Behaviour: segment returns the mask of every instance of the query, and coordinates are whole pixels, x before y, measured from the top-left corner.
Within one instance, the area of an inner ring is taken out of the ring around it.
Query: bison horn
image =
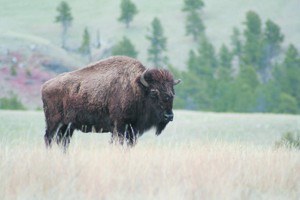
[[[180,83],[181,81],[181,79],[177,79],[179,80],[175,80],[173,83],[173,85],[176,85]]]
[[[149,87],[149,85],[145,79],[144,75],[147,73],[148,69],[146,69],[143,73],[140,78],[141,83],[146,87]]]

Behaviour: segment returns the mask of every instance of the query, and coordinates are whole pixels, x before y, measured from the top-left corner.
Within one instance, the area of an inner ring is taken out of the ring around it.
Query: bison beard
[[[46,82],[41,88],[43,105],[46,121],[46,132],[44,137],[46,146],[50,147],[55,137],[57,144],[67,148],[74,131],[77,129],[83,132],[112,132],[112,141],[117,141],[122,145],[125,140],[127,145],[132,146],[136,144],[137,138],[152,127],[156,127],[156,135],[160,134],[169,122],[173,120],[173,114],[172,110],[174,94],[174,85],[178,84],[180,80],[174,81],[173,77],[168,70],[158,69],[146,69],[138,60],[123,56],[117,56],[103,60],[79,70],[62,74]]]

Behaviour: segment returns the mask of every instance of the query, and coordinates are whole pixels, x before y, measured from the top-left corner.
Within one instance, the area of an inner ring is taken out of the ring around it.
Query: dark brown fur
[[[79,70],[72,72],[62,74],[46,82],[42,87],[42,97],[46,121],[46,125],[45,142],[47,146],[51,145],[52,139],[56,136],[57,143],[67,147],[74,130],[78,129],[84,132],[111,132],[113,140],[117,138],[122,145],[125,138],[128,145],[135,145],[136,138],[152,127],[156,127],[156,132],[158,136],[172,118],[173,118],[172,109],[174,93],[173,87],[174,83],[173,77],[169,71],[155,69],[147,70],[144,75],[144,80],[149,84],[147,88],[141,81],[141,76],[146,69],[138,60],[123,56],[117,56],[103,60]],[[167,121],[165,117],[172,115]]]

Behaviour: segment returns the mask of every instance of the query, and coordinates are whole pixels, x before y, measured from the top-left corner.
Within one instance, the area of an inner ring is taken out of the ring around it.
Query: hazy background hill
[[[173,65],[183,69],[187,58],[187,51],[194,46],[192,39],[186,36],[184,26],[185,14],[181,11],[183,4],[183,0],[165,1],[154,0],[150,2],[145,0],[133,1],[136,5],[139,11],[138,15],[134,19],[129,29],[126,29],[124,25],[117,21],[120,14],[120,1],[98,0],[73,0],[68,2],[71,8],[74,19],[71,27],[69,33],[70,38],[67,43],[70,48],[78,48],[81,41],[83,30],[86,26],[90,31],[93,40],[95,43],[96,31],[99,30],[101,36],[102,48],[109,47],[121,39],[123,35],[128,36],[137,48],[140,53],[138,57],[144,62],[147,62],[146,55],[146,50],[149,45],[145,37],[151,22],[155,16],[159,17],[165,30],[165,34],[168,38],[168,54]],[[209,0],[205,2],[203,21],[206,25],[206,31],[209,38],[218,46],[223,43],[229,44],[229,37],[234,26],[241,27],[245,18],[245,13],[249,10],[254,10],[260,15],[263,21],[270,19],[279,24],[285,36],[285,43],[291,42],[295,44],[300,44],[300,19],[300,12],[299,14],[300,1],[296,0],[291,0],[287,1],[283,0],[272,1],[266,0],[258,0],[248,1],[240,0],[228,1]],[[60,36],[61,28],[59,24],[54,23],[54,19],[57,14],[56,8],[61,0],[45,1],[33,0],[27,1],[15,0],[17,1],[1,0],[0,14],[1,46],[11,48],[11,45],[19,45],[22,41],[37,44],[60,47]],[[60,51],[54,48],[53,51]],[[14,42],[17,38],[19,42]],[[60,55],[62,52],[56,52]]]
[[[154,0],[150,1],[143,0],[133,1],[136,5],[139,12],[127,30],[124,25],[117,20],[120,15],[120,1],[100,0],[81,0],[65,1],[70,5],[72,14],[74,18],[72,25],[68,32],[67,51],[61,48],[61,25],[54,22],[57,15],[56,7],[60,4],[61,0],[46,1],[34,0],[24,1],[18,0],[14,1],[0,0],[0,53],[1,59],[0,70],[10,65],[10,61],[16,58],[15,54],[19,55],[18,67],[30,67],[35,69],[36,77],[42,76],[41,73],[49,73],[50,75],[40,80],[33,79],[26,82],[27,85],[38,85],[27,90],[35,90],[34,94],[23,90],[21,86],[15,86],[22,83],[7,83],[12,80],[2,70],[1,80],[1,89],[7,93],[17,93],[26,104],[33,101],[35,105],[40,105],[39,93],[38,89],[41,82],[65,70],[81,67],[90,61],[86,58],[74,52],[80,45],[84,28],[87,27],[91,35],[92,45],[96,45],[96,35],[98,30],[100,34],[101,49],[92,48],[92,61],[98,60],[109,55],[108,50],[125,36],[131,40],[139,53],[137,58],[150,67],[153,67],[147,60],[147,50],[149,43],[146,39],[150,24],[154,17],[158,17],[161,21],[167,38],[168,57],[171,64],[178,69],[185,69],[189,50],[197,48],[197,44],[189,37],[185,35],[185,18],[186,14],[182,12],[183,0],[165,1]],[[300,11],[300,0],[279,0],[275,1],[263,0],[254,0],[250,1],[238,0],[230,1],[206,0],[202,15],[206,28],[206,34],[213,43],[218,51],[222,43],[229,45],[233,26],[239,27],[242,32],[244,28],[245,13],[251,9],[261,16],[263,22],[270,19],[278,24],[285,37],[283,48],[286,48],[288,43],[294,43],[299,50],[300,38],[299,34],[300,30]],[[4,57],[13,51],[14,55],[8,58],[9,62]],[[21,76],[14,79],[22,79]]]

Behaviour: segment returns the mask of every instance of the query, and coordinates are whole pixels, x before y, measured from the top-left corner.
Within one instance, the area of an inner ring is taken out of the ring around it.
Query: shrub
[[[16,76],[17,74],[17,66],[16,65],[12,65],[10,69],[11,76]]]
[[[18,96],[13,95],[12,97],[8,98],[5,97],[1,98],[0,99],[0,109],[11,110],[25,110],[25,106],[22,103],[17,97]]]
[[[284,134],[279,141],[276,142],[275,145],[277,148],[282,147],[288,148],[291,149],[300,149],[300,132],[292,133],[293,132],[288,132]]]

